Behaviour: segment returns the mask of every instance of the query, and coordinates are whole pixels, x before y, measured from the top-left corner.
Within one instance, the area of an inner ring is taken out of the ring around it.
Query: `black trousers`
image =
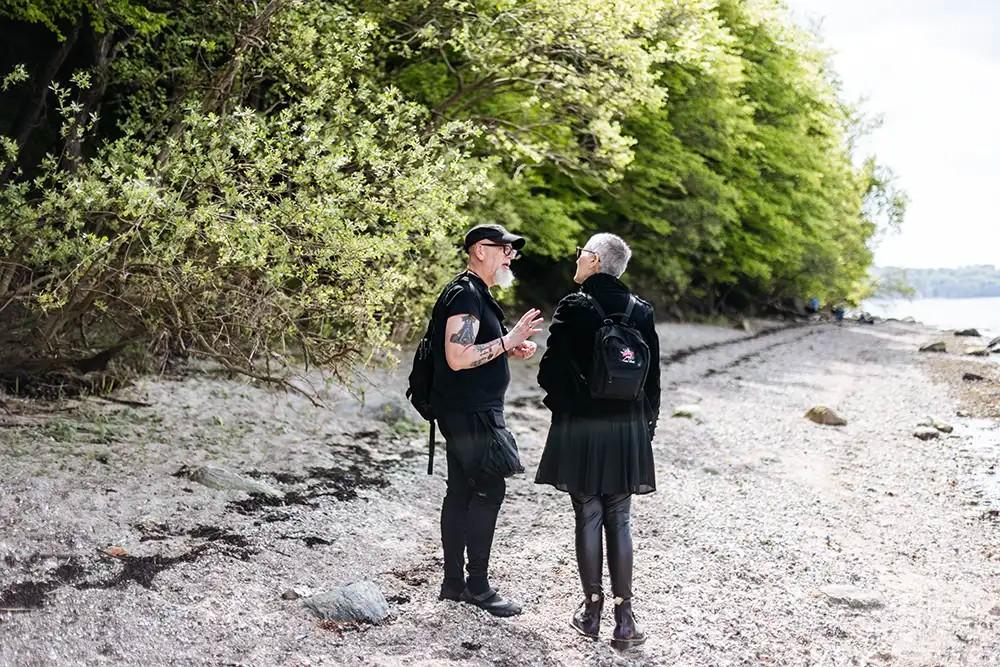
[[[633,546],[630,531],[630,514],[631,494],[601,495],[584,495],[572,493],[571,497],[575,515],[575,539],[577,560],[584,596],[602,592],[602,531],[607,542],[608,563],[613,595],[625,599],[632,599]]]
[[[479,468],[484,454],[492,439],[491,423],[503,424],[502,410],[492,410],[484,412],[442,414],[438,418],[438,425],[447,443],[447,490],[441,509],[441,537],[444,560],[444,576],[446,584],[458,588],[463,586],[466,550],[469,554],[467,567],[471,588],[484,587],[487,580],[491,549],[499,510],[505,495],[506,487],[504,478],[482,474]]]

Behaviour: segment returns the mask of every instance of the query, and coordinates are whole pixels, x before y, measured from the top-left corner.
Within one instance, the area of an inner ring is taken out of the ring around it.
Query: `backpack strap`
[[[625,324],[629,323],[633,311],[638,302],[635,296],[629,293],[629,300],[625,311],[623,314],[622,323]],[[605,312],[595,297],[581,290],[581,293],[585,294],[589,300],[591,304],[595,309],[602,320],[607,321],[611,319]]]
[[[430,426],[428,442],[428,460],[427,475],[433,475],[433,468],[435,449],[435,420],[430,420]]]
[[[623,323],[629,323],[631,315],[633,311],[634,307],[637,303],[636,297],[630,293],[629,297],[629,301],[623,316]]]
[[[609,318],[595,297],[588,293],[584,292],[581,291],[588,299],[602,320],[609,320]]]

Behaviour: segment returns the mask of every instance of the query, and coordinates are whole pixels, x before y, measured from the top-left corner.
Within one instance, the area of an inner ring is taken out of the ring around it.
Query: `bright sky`
[[[1000,152],[1000,1],[991,0],[785,0],[797,18],[808,26],[818,24],[826,46],[834,52],[834,67],[841,77],[846,100],[864,99],[863,107],[868,114],[880,114],[884,121],[862,148],[864,154],[874,153],[897,173],[899,183],[911,199],[901,233],[885,237],[876,248],[875,261],[878,266],[947,267],[975,264],[1000,264],[1000,182],[996,162]]]

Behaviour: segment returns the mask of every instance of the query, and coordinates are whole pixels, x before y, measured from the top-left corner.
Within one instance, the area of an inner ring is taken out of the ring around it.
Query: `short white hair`
[[[631,249],[623,239],[616,235],[608,233],[594,234],[587,242],[585,248],[595,252],[600,259],[600,265],[599,272],[612,275],[617,279],[624,273],[631,257]]]

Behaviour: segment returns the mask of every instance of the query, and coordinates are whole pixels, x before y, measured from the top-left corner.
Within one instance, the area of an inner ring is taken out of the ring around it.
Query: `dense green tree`
[[[124,348],[160,359],[175,354],[197,354],[255,376],[270,377],[300,358],[344,374],[357,364],[386,357],[394,342],[413,336],[441,282],[461,261],[455,239],[473,222],[499,221],[531,237],[531,253],[522,264],[522,298],[549,299],[568,288],[567,263],[559,262],[592,230],[619,232],[636,248],[630,278],[658,302],[687,312],[753,308],[796,296],[853,297],[864,286],[876,218],[897,224],[906,201],[892,186],[891,173],[872,160],[857,168],[851,161],[851,140],[862,128],[856,112],[839,101],[837,83],[815,38],[793,27],[781,5],[769,0],[448,0],[211,2],[24,0],[0,3],[0,66],[0,321],[4,322],[0,362],[8,379],[57,370],[65,374],[96,368]]]

